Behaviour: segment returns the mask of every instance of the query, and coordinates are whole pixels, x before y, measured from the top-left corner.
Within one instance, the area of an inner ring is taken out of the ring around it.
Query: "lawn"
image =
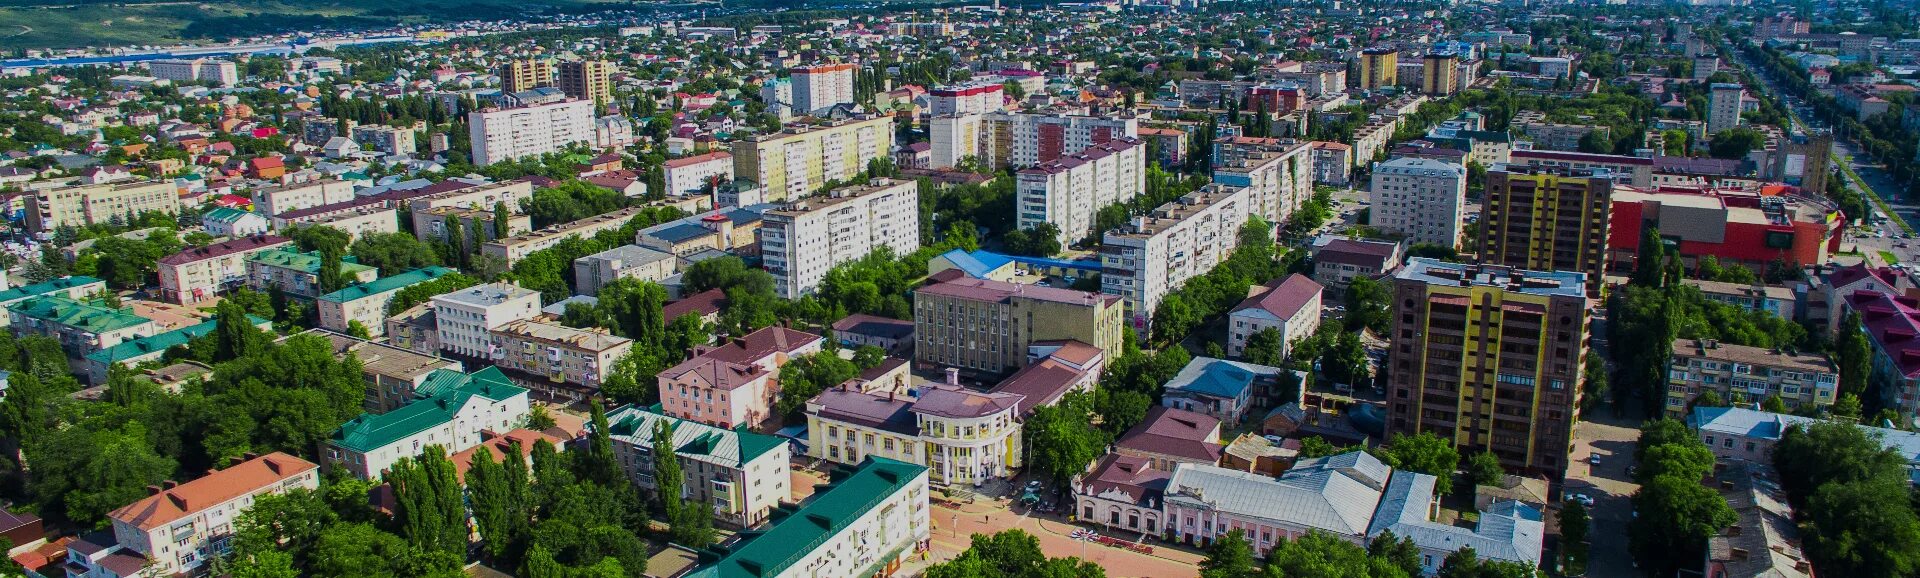
[[[1900,262],[1897,256],[1889,251],[1881,250],[1876,252],[1886,265],[1898,264]]]

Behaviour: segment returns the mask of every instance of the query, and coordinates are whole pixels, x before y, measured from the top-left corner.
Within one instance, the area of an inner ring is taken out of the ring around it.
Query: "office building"
[[[93,224],[104,224],[116,217],[125,218],[151,212],[174,214],[179,212],[179,194],[171,178],[151,181],[122,182],[68,186],[30,192],[25,195],[26,224],[33,232],[48,232],[63,226],[78,227]]]
[[[239,82],[240,77],[236,63],[229,61],[206,58],[195,59],[167,59],[150,61],[146,63],[151,75],[156,78],[179,82],[204,82],[221,87],[233,86]]]
[[[355,199],[354,184],[349,181],[333,179],[324,179],[314,181],[265,187],[253,190],[252,199],[255,212],[272,216],[303,209],[348,202]]]
[[[1584,274],[1577,271],[1540,272],[1490,265],[1459,264],[1415,257],[1395,275],[1392,286],[1393,319],[1387,367],[1388,435],[1431,432],[1467,451],[1491,450],[1506,468],[1558,478],[1566,470],[1576,407],[1580,399],[1591,311]]]
[[[722,428],[674,418],[663,414],[658,406],[639,407],[628,405],[608,411],[607,419],[616,461],[636,486],[646,490],[656,490],[653,449],[656,431],[662,423],[670,428],[677,459],[683,469],[685,497],[693,504],[711,503],[717,520],[743,527],[755,527],[766,521],[782,503],[791,499],[790,447],[785,439],[741,429]]]
[[[931,384],[921,387],[915,397],[888,390],[871,392],[850,388],[837,388],[822,392],[806,403],[809,457],[839,464],[858,464],[874,456],[929,467],[929,480],[933,485],[966,487],[994,479],[1010,477],[1023,461],[1019,407],[1023,397],[1017,394],[977,392],[957,385]]]
[[[1707,130],[1710,136],[1717,135],[1723,131],[1739,127],[1741,123],[1741,100],[1745,93],[1742,85],[1730,83],[1715,83],[1710,86],[1707,125]]]
[[[831,182],[844,182],[867,169],[871,160],[890,157],[894,133],[892,115],[883,115],[837,121],[790,125],[778,133],[759,135],[733,143],[734,176],[758,183],[767,202],[779,202],[803,197],[817,192]]]
[[[570,60],[560,62],[557,68],[557,85],[569,98],[588,102],[605,104],[611,102],[611,75],[615,67],[611,62],[603,60]]]
[[[1226,186],[1215,183],[1158,207],[1148,214],[1134,217],[1123,229],[1104,233],[1101,255],[1103,265],[1102,292],[1121,297],[1134,328],[1143,333],[1161,299],[1193,277],[1204,274],[1226,259],[1237,245],[1240,229],[1257,210],[1247,188]]]
[[[1453,94],[1461,88],[1458,80],[1459,74],[1459,56],[1449,53],[1429,53],[1423,57],[1421,92],[1433,96],[1443,96]]]
[[[1803,353],[1725,343],[1704,339],[1677,339],[1673,342],[1666,403],[1666,416],[1683,420],[1696,397],[1711,390],[1724,401],[1740,407],[1756,406],[1777,395],[1792,410],[1813,410],[1829,408],[1837,398],[1838,368],[1823,355]]]
[[[1598,292],[1606,259],[1614,185],[1608,171],[1498,165],[1488,170],[1483,214],[1477,247],[1481,262],[1537,271],[1567,271],[1584,273],[1590,291]]]
[[[1362,51],[1359,58],[1358,85],[1362,90],[1375,90],[1398,85],[1398,50],[1391,48],[1371,48]]]
[[[437,338],[442,350],[470,358],[491,359],[491,331],[513,321],[529,319],[539,314],[541,303],[540,292],[508,283],[490,283],[432,297],[431,302],[437,329]]]
[[[247,258],[257,252],[293,247],[291,239],[274,236],[256,236],[240,238],[197,248],[192,248],[158,259],[157,266],[161,289],[161,300],[180,304],[191,304],[211,298],[220,293],[243,285],[247,278]]]
[[[254,252],[245,257],[247,286],[255,291],[268,292],[277,287],[289,296],[313,300],[322,294],[321,273],[325,262],[321,251],[301,252],[292,246]],[[376,268],[354,262],[353,257],[347,256],[339,266],[339,273],[346,283],[370,283],[379,276]]]
[[[461,452],[483,443],[485,432],[502,433],[511,431],[524,422],[530,410],[528,390],[513,384],[498,367],[487,367],[472,374],[446,369],[435,370],[416,393],[416,400],[384,413],[364,413],[342,424],[325,442],[323,459],[329,464],[363,480],[380,480],[396,461],[419,456],[427,445],[438,445],[449,454]]]
[[[630,278],[648,282],[659,283],[677,272],[677,257],[672,253],[636,245],[625,245],[576,259],[572,264],[576,293],[583,295],[596,295],[601,288],[619,279]]]
[[[1065,246],[1094,234],[1095,215],[1101,209],[1113,204],[1128,201],[1145,191],[1146,146],[1135,138],[1122,138],[1089,148],[1072,155],[1019,171],[1016,176],[1017,227],[1029,230],[1043,223],[1050,223],[1059,229],[1058,241]]]
[[[764,213],[760,245],[764,268],[774,275],[778,295],[789,300],[812,294],[830,269],[839,264],[859,259],[882,247],[890,248],[894,255],[905,255],[919,248],[918,185],[912,181],[877,178],[866,183],[841,187],[830,191],[824,196],[791,201],[781,208]]]
[[[598,390],[600,385],[614,369],[615,363],[633,347],[632,339],[611,335],[603,328],[579,329],[551,322],[522,319],[507,322],[489,331],[490,361],[501,368],[544,379],[533,382],[544,398],[554,400],[583,401]]]
[[[106,577],[197,575],[229,550],[237,519],[261,496],[299,489],[317,490],[320,477],[316,464],[285,453],[276,452],[257,457],[246,453],[244,460],[223,470],[214,470],[194,480],[179,485],[169,479],[147,496],[107,513],[113,531],[90,534],[66,544],[65,576]]]
[[[799,67],[791,69],[794,113],[802,115],[809,115],[836,105],[853,103],[857,100],[854,91],[854,76],[857,67],[853,64],[841,63]]]
[[[928,283],[914,290],[914,362],[924,368],[957,368],[968,374],[998,377],[1029,364],[1028,348],[1038,341],[1075,340],[1109,352],[1120,350],[1125,320],[1121,301],[1117,296],[1060,288],[1033,286],[968,277],[954,268],[931,276]]]
[[[1403,235],[1413,244],[1430,244],[1453,249],[1459,248],[1466,193],[1466,170],[1462,165],[1424,158],[1402,157],[1375,164],[1372,176],[1372,224],[1385,232]]]
[[[436,266],[430,266],[357,284],[320,296],[316,300],[321,328],[347,334],[356,321],[371,337],[378,337],[384,334],[388,306],[400,290],[453,273],[452,269]]]
[[[510,93],[526,91],[541,87],[553,86],[555,74],[553,63],[549,60],[515,60],[501,66],[497,71],[501,81],[501,93]]]
[[[873,458],[855,467],[838,469],[829,476],[830,483],[817,489],[811,498],[785,517],[732,545],[720,558],[685,574],[685,578],[798,578],[814,576],[856,576],[903,563],[919,545],[931,539],[931,521],[927,468],[883,458]]]
[[[477,166],[558,152],[575,143],[592,142],[596,136],[593,116],[595,103],[585,99],[513,108],[477,110],[469,113],[470,139],[473,151],[472,161]]]

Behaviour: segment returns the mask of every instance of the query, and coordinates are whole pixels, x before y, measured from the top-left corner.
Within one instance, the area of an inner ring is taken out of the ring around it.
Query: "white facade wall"
[[[1398,158],[1376,164],[1372,176],[1372,224],[1383,231],[1405,235],[1411,243],[1426,243],[1458,249],[1465,201],[1465,167],[1437,160],[1420,158]]]
[[[573,143],[593,142],[596,137],[593,101],[571,101],[509,109],[475,111],[469,114],[472,163],[479,166],[561,151]]]
[[[441,346],[446,351],[483,359],[490,358],[491,330],[512,321],[532,318],[539,313],[541,302],[540,293],[507,283],[494,283],[464,289],[432,298]]]
[[[828,270],[838,264],[859,259],[881,247],[890,247],[896,255],[905,255],[919,248],[919,231],[917,182],[875,178],[870,183],[833,190],[828,197],[795,202],[782,209],[765,213],[761,233],[761,249],[766,269],[774,274],[777,292],[781,297],[791,299],[813,293]]]

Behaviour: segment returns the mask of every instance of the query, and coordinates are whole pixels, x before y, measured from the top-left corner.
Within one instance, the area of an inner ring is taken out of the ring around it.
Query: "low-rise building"
[[[291,249],[292,239],[275,236],[252,236],[185,250],[159,259],[157,263],[162,299],[173,303],[190,304],[209,299],[222,292],[244,285],[248,279],[248,258],[257,253],[270,250]]]
[[[400,348],[427,355],[437,355],[441,353],[437,320],[432,303],[421,303],[388,317],[386,325],[386,338],[388,343]]]
[[[254,190],[252,196],[254,211],[266,215],[278,215],[285,212],[351,201],[354,199],[354,184],[349,181],[330,179],[312,181],[265,187]]]
[[[603,231],[618,230],[647,207],[631,207],[624,209],[579,220],[484,243],[480,250],[482,254],[502,259],[509,267],[533,252],[553,247],[569,237],[590,238]]]
[[[658,406],[647,407],[623,406],[608,412],[607,420],[616,460],[635,485],[648,490],[656,489],[653,453],[656,431],[663,424],[672,430],[671,440],[683,470],[685,496],[693,503],[711,503],[717,520],[741,527],[755,527],[768,520],[775,508],[790,498],[790,446],[784,439],[741,429],[722,428],[672,418],[661,412]]]
[[[451,370],[435,370],[416,391],[416,400],[385,413],[361,415],[346,422],[326,440],[323,454],[326,462],[361,479],[378,480],[397,460],[417,456],[428,446],[439,445],[450,455],[482,443],[482,431],[505,433],[523,424],[529,411],[528,390],[515,385],[496,367],[488,367],[472,374],[463,375]]]
[[[1163,406],[1157,406],[1149,410],[1144,419],[1119,437],[1116,441],[1113,450],[1116,454],[1146,460],[1147,466],[1170,473],[1178,463],[1188,463],[1214,465],[1220,462],[1225,447],[1221,443],[1221,421],[1205,414]]]
[[[668,160],[662,163],[667,194],[697,194],[708,192],[710,188],[719,183],[731,183],[734,179],[734,156],[724,151],[716,151],[705,154]]]
[[[776,391],[771,379],[772,373],[759,366],[740,364],[709,357],[694,357],[656,374],[663,412],[673,417],[725,428],[758,426],[762,421],[772,416],[773,398]]]
[[[1008,476],[1023,463],[1019,406],[1022,396],[1010,394],[980,393],[955,385],[930,384],[920,390],[917,397],[888,392],[868,392],[845,388],[828,389],[806,403],[810,457],[842,464],[857,464],[875,457],[931,467],[929,478],[933,484],[965,486]]]
[[[798,578],[808,576],[857,576],[875,569],[892,567],[904,561],[932,535],[928,468],[876,457],[855,467],[843,469],[830,476],[831,483],[817,490],[807,502],[769,527],[735,544],[719,559],[684,575],[688,578]]]
[[[489,348],[491,361],[503,368],[541,378],[534,386],[547,398],[558,400],[582,400],[598,390],[599,386],[614,369],[615,362],[632,348],[633,340],[608,334],[604,329],[581,329],[550,322],[522,319],[507,322],[489,330]]]
[[[237,520],[259,496],[299,489],[317,490],[320,477],[318,465],[286,453],[277,452],[257,457],[247,454],[245,461],[182,484],[169,481],[148,496],[108,513],[113,531],[91,534],[67,544],[66,576],[131,578],[149,576],[193,575],[227,552]]]
[[[147,336],[130,339],[85,355],[80,363],[87,383],[97,385],[105,384],[112,366],[116,364],[131,368],[148,361],[162,359],[169,348],[186,345],[192,340],[211,333],[218,327],[218,321],[211,320]],[[270,330],[273,322],[269,319],[248,315],[249,322],[255,327],[262,330]]]
[[[1076,479],[1073,488],[1077,499],[1079,520],[1101,524],[1110,532],[1117,530],[1135,532],[1148,536],[1161,536],[1164,528],[1161,507],[1171,471],[1153,467],[1146,459],[1111,452],[1097,462],[1089,473]]]
[[[363,283],[359,283],[315,298],[319,313],[320,327],[346,334],[356,321],[371,337],[384,336],[388,306],[399,291],[416,284],[437,279],[456,271],[444,267],[429,266]]]
[[[1355,277],[1377,278],[1390,274],[1399,268],[1404,257],[1404,245],[1399,243],[1361,239],[1353,239],[1331,236],[1316,237],[1310,249],[1311,261],[1314,265],[1314,277],[1316,281],[1337,292],[1343,293]]]
[[[237,237],[265,234],[269,229],[270,223],[266,218],[254,213],[226,207],[217,207],[205,213],[202,217],[202,224],[207,233],[214,236]]]
[[[1203,357],[1195,357],[1165,385],[1162,405],[1205,414],[1216,418],[1230,425],[1238,424],[1254,401],[1269,397],[1268,390],[1276,389],[1281,380],[1292,378],[1289,371],[1275,367]]]
[[[79,357],[128,341],[159,333],[159,327],[153,321],[135,314],[132,307],[113,308],[95,303],[50,294],[26,298],[7,307],[10,319],[9,327],[16,336],[38,335],[56,339],[71,356]]]
[[[399,231],[399,212],[386,201],[375,198],[361,198],[341,203],[337,203],[284,212],[273,217],[272,221],[277,230],[287,231],[294,227],[307,225],[326,226],[348,233],[350,237],[356,240],[372,233],[395,233]]]
[[[1255,334],[1269,328],[1277,330],[1281,337],[1280,359],[1286,358],[1293,343],[1312,335],[1320,324],[1324,287],[1305,276],[1295,274],[1250,289],[1251,295],[1228,312],[1228,355],[1243,357],[1248,340]]]
[[[248,287],[257,291],[269,291],[276,287],[290,296],[306,299],[314,299],[320,295],[322,286],[320,276],[324,267],[324,258],[319,251],[304,253],[292,247],[284,247],[255,252],[245,257]],[[356,263],[348,255],[339,266],[340,275],[350,283],[370,283],[378,277],[378,271],[373,267]]]
[[[840,346],[850,348],[865,346],[879,347],[890,355],[910,355],[914,342],[914,325],[912,321],[893,319],[857,312],[831,324],[832,335],[840,340]]]
[[[454,223],[458,224],[458,242],[464,251],[477,251],[482,244],[527,233],[532,231],[532,217],[524,214],[507,214],[505,222],[504,236],[499,221],[500,215],[491,207],[439,206],[413,213],[414,235],[425,241],[433,242],[454,243]]]
[[[429,355],[322,329],[313,329],[303,332],[325,338],[330,342],[336,356],[343,357],[351,352],[361,364],[363,377],[366,385],[365,410],[370,413],[383,413],[397,409],[421,397],[419,392],[428,388],[428,380],[435,377],[435,372],[446,370],[437,377],[441,379],[451,379],[464,374],[461,362]]]
[[[0,291],[0,308],[7,307],[32,297],[44,295],[56,295],[75,300],[82,300],[107,291],[106,282],[97,278],[86,276],[69,276],[38,283],[29,284]],[[10,321],[10,316],[1,316],[9,319],[0,319],[0,328],[5,328]],[[0,281],[5,277],[0,274]]]
[[[1702,575],[1708,578],[1811,578],[1815,576],[1808,556],[1802,549],[1792,507],[1784,498],[1785,493],[1776,474],[1766,465],[1747,462],[1730,462],[1723,468],[1716,468],[1708,487],[1718,487],[1720,494],[1738,517],[1735,523],[1708,540],[1707,554]]]
[[[676,255],[656,249],[634,245],[624,245],[576,259],[572,263],[576,293],[584,295],[596,295],[601,288],[618,279],[630,278],[648,282],[660,282],[675,274],[679,268]]]

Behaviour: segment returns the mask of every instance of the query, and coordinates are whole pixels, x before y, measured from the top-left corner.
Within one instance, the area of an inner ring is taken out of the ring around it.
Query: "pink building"
[[[743,337],[731,339],[716,346],[699,346],[694,349],[694,357],[708,357],[743,365],[756,365],[777,376],[779,370],[790,358],[822,351],[824,340],[821,336],[787,328],[774,326],[761,329]]]
[[[775,390],[771,372],[757,365],[745,365],[708,357],[695,357],[657,374],[664,413],[672,417],[729,429],[741,424],[755,425],[770,416]]]

